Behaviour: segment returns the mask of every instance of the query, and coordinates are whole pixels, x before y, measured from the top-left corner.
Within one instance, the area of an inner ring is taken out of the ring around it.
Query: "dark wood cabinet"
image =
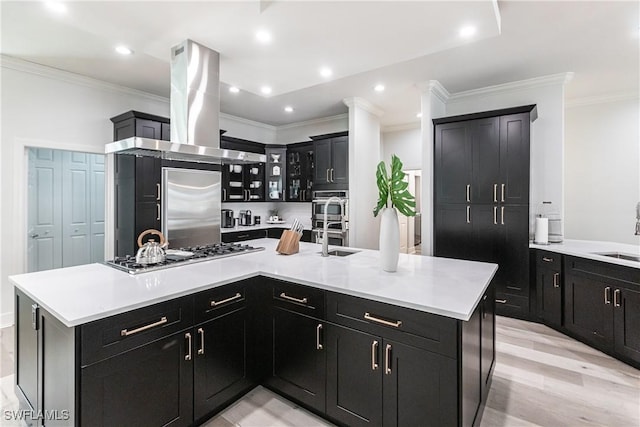
[[[287,175],[288,171],[287,156],[287,151],[286,146],[268,146],[265,150],[267,158],[265,176],[265,197],[267,201],[285,201],[287,188]]]
[[[313,146],[315,154],[314,181],[313,186],[314,190],[344,190],[348,189],[349,156],[348,135],[344,132],[335,134],[310,137],[314,140]]]
[[[491,383],[492,375],[495,365],[495,339],[496,335],[495,328],[495,303],[494,288],[490,287],[483,297],[481,304],[481,386],[481,396],[487,396]]]
[[[38,305],[21,292],[16,292],[15,299],[15,312],[18,317],[15,324],[15,334],[16,354],[20,355],[19,364],[18,362],[15,376],[16,382],[16,386],[15,390],[22,408],[35,411],[39,411],[39,397],[38,376],[39,372],[38,329]]]
[[[561,261],[562,257],[560,254],[538,250],[536,253],[536,289],[538,316],[543,322],[559,328],[562,324],[562,265]]]
[[[497,263],[499,267],[496,277],[496,309],[498,314],[526,319],[530,317],[529,252],[528,246],[529,228],[529,145],[530,120],[536,117],[535,105],[439,119],[434,119],[434,172],[435,206],[434,233],[435,255],[439,256]]]
[[[244,241],[249,240],[258,239],[267,237],[267,231],[264,229],[249,229],[245,231],[230,232],[222,233],[221,238],[222,242],[227,243],[232,243]]]
[[[170,128],[169,124],[170,120],[168,118],[131,110],[111,118],[114,128],[114,141],[120,140],[135,136],[140,137],[161,140],[170,140]]]
[[[289,201],[298,201],[303,202],[312,201],[312,193],[315,170],[314,147],[312,142],[305,142],[303,143],[289,144],[287,147],[287,182],[286,199]]]
[[[614,327],[614,351],[619,354],[640,364],[640,286],[634,289],[627,287],[621,287],[617,288],[613,291]]]
[[[265,179],[265,165],[261,163],[249,164],[222,165],[222,191],[221,200],[224,202],[232,202],[265,201],[265,189],[264,185]]]

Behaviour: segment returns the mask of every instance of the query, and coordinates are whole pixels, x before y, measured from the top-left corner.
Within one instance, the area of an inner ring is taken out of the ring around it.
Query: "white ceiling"
[[[576,75],[566,90],[566,99],[639,93],[640,12],[639,1],[547,1],[467,1],[340,1],[299,1],[93,2],[67,2],[68,12],[57,17],[37,1],[1,2],[1,53],[167,97],[170,89],[169,48],[188,37],[221,53],[221,111],[274,126],[347,112],[341,99],[357,96],[366,99],[386,112],[381,119],[383,126],[414,122],[420,107],[417,83],[438,79],[451,93],[572,70]],[[269,29],[274,39],[268,46],[256,42],[254,35],[257,29]],[[460,27],[471,24],[477,26],[478,32],[470,41],[458,37]],[[114,45],[124,42],[136,52],[126,58],[115,53]],[[328,81],[319,75],[318,69],[327,64],[335,72]],[[273,89],[273,94],[264,97],[258,89],[268,83]],[[384,93],[373,92],[373,86],[380,82],[386,86]],[[239,94],[228,93],[228,84],[242,88]],[[294,106],[294,113],[284,113],[284,105]]]

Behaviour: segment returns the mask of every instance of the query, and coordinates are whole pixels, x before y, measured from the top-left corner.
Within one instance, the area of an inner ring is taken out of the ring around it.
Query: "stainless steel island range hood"
[[[266,162],[266,155],[220,148],[219,117],[219,53],[190,40],[186,40],[171,49],[171,96],[170,101],[171,141],[167,141],[138,137],[133,137],[106,144],[105,153],[129,154],[159,157],[171,160],[193,161],[204,163],[251,163]]]

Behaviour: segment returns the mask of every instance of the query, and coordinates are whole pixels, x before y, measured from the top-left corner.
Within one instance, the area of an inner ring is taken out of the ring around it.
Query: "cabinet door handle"
[[[386,375],[390,375],[392,371],[391,366],[391,356],[392,346],[388,343],[385,348],[385,373]]]
[[[505,209],[503,205],[501,208],[501,225],[504,225],[505,224],[504,219],[504,211]]]
[[[326,171],[326,181],[329,182],[330,182],[329,173],[329,168],[327,168]]]
[[[38,312],[39,306],[36,304],[32,304],[31,308],[32,322],[32,326],[34,330],[38,330]]]
[[[553,262],[553,258],[544,257],[541,259],[545,262]]]
[[[223,200],[227,200],[227,191],[224,187],[223,190]]]
[[[300,299],[286,295],[285,291],[284,293],[283,291],[280,295],[281,298],[298,303],[302,304],[306,304],[308,303],[308,299],[305,297],[301,299]]]
[[[377,370],[378,366],[379,366],[377,362],[377,354],[378,342],[379,341],[375,340],[372,342],[371,351],[371,367],[373,371]]]
[[[497,225],[497,206],[494,206],[493,209],[493,217],[494,225]]]
[[[200,336],[200,347],[197,352],[198,355],[204,355],[205,353],[205,341],[204,332],[203,328],[199,328],[198,327],[197,332]]]
[[[505,304],[507,303],[507,300],[505,299],[496,299],[495,301],[496,303]]]
[[[373,316],[368,312],[367,311],[364,315],[364,319],[385,325],[397,328],[401,326],[403,322],[399,320],[395,321],[390,321],[378,318],[374,316]]]
[[[160,204],[156,204],[157,208],[157,216],[156,220],[159,221],[160,221],[160,212],[161,208]]]
[[[497,202],[497,184],[493,184],[493,201],[496,202]]]
[[[619,298],[621,293],[620,289],[616,289],[614,292],[614,307],[620,307],[621,305]]]
[[[501,202],[505,202],[505,183],[501,184]]]
[[[331,168],[330,170],[331,172],[330,171],[331,182],[334,182],[334,168]]]
[[[469,206],[467,206],[466,211],[466,223],[469,224],[471,223],[470,211],[471,207]]]
[[[233,301],[242,298],[242,294],[237,292],[234,296],[218,301],[212,300],[210,303],[210,307],[214,307]]]
[[[553,284],[554,288],[559,288],[559,277],[560,273],[559,272],[555,272],[553,275]]]
[[[157,188],[157,195],[156,200],[159,201],[160,199],[160,184],[158,183],[156,184]]]
[[[187,354],[186,354],[184,359],[188,361],[192,359],[192,349],[191,351],[192,345],[192,337],[191,333],[187,333],[189,332],[185,333],[185,338],[186,338],[188,342],[187,347]]]
[[[466,189],[466,201],[469,202],[470,202],[471,192],[471,185],[469,184],[467,184]]]
[[[323,348],[323,346],[321,342],[321,333],[323,326],[322,324],[318,324],[316,330],[316,349],[318,350],[322,350]]]
[[[163,316],[160,320],[132,330],[124,329],[121,330],[121,336],[125,337],[128,336],[136,334],[155,327],[166,323],[168,322],[167,317]]]
[[[611,292],[610,294],[611,288],[607,286],[604,290],[604,303],[607,305],[611,303]]]

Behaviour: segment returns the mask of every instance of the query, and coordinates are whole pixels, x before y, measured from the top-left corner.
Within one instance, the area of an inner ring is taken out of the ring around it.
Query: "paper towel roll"
[[[535,218],[535,230],[534,243],[539,244],[548,244],[548,218]]]

